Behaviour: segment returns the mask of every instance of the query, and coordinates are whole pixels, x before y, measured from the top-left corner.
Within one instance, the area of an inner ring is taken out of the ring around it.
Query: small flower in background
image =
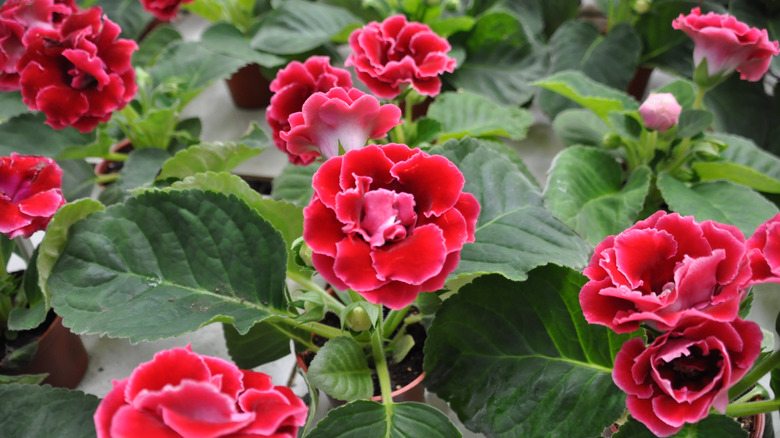
[[[751,283],[756,283],[771,282],[780,283],[780,213],[760,225],[746,243],[750,264],[752,271],[752,279]]]
[[[174,19],[177,15],[180,5],[191,3],[195,0],[140,0],[142,5],[145,10],[155,16],[158,20],[167,21]]]
[[[400,123],[401,112],[400,108],[392,104],[381,105],[376,98],[355,88],[347,90],[336,86],[326,93],[318,92],[311,95],[303,105],[302,110],[291,115],[289,119],[290,127],[289,131],[281,132],[279,137],[286,142],[286,151],[289,155],[298,157],[296,161],[306,165],[321,156],[327,159],[340,155],[340,148],[346,151],[362,148],[368,139],[377,139],[385,137],[388,131]]]
[[[701,8],[696,7],[687,15],[680,15],[671,25],[676,29],[684,31],[695,43],[693,55],[695,67],[699,67],[705,59],[709,78],[724,78],[736,70],[740,73],[741,79],[749,81],[759,81],[768,70],[772,57],[780,52],[778,41],[770,41],[766,30],[751,27],[732,16],[712,12],[702,15]]]
[[[372,303],[384,305],[392,309],[400,309],[411,303],[419,293],[434,291],[443,287],[446,278],[458,265],[462,244],[474,241],[475,228],[480,209],[478,201],[471,194],[462,192],[464,177],[455,165],[442,156],[433,156],[401,144],[370,145],[327,160],[313,177],[314,196],[304,211],[304,239],[313,252],[312,261],[315,268],[327,281],[339,289],[353,289]]]
[[[272,130],[272,137],[275,145],[279,150],[287,152],[287,142],[281,138],[280,133],[290,131],[290,124],[288,120],[291,114],[301,111],[304,103],[308,97],[317,92],[325,92],[335,87],[351,88],[353,84],[349,71],[344,69],[331,66],[329,58],[324,56],[312,56],[302,63],[298,61],[292,61],[277,73],[276,77],[270,84],[270,89],[274,94],[266,112],[266,118]],[[294,164],[303,164],[299,155],[289,154],[290,161]]]
[[[62,170],[54,161],[48,158],[36,156],[23,156],[15,153],[7,157],[0,157],[0,232],[13,239],[18,236],[27,238],[37,231],[44,230],[55,213],[65,202],[61,189],[62,183]]]
[[[403,84],[409,84],[422,95],[434,96],[439,94],[441,86],[440,74],[454,71],[456,61],[448,56],[451,47],[447,40],[434,33],[427,25],[416,22],[407,22],[406,17],[402,15],[396,15],[385,19],[382,23],[372,22],[352,32],[348,40],[352,51],[344,64],[354,66],[358,77],[376,97],[391,99],[399,96]]]
[[[5,2],[0,10],[0,91],[15,91],[20,89],[17,65],[26,49],[28,32],[33,28],[54,29],[65,16],[77,12],[78,8],[73,0],[66,1],[48,0],[13,0]]]
[[[121,29],[107,18],[101,18],[103,10],[97,6],[68,16],[56,29],[37,28],[28,35],[28,46],[18,65],[23,102],[31,109],[44,112],[47,117],[46,123],[56,130],[71,126],[84,133],[89,132],[102,122],[108,121],[114,111],[123,108],[134,96],[137,90],[134,70],[131,64],[131,55],[138,47],[134,40],[118,39]]]
[[[663,133],[673,126],[677,125],[682,108],[672,93],[652,93],[646,99],[639,108],[639,112],[646,127]]]
[[[114,386],[97,408],[94,418],[98,438],[163,436],[190,437],[259,437],[296,438],[299,427],[305,423],[308,407],[288,387],[274,386],[269,376],[258,372],[241,370],[232,363],[222,359],[193,353],[189,347],[175,348],[157,353],[151,361],[139,365],[128,378],[114,382]]]
[[[590,280],[582,288],[579,298],[586,319],[589,323],[602,324],[619,333],[627,333],[639,328],[641,322],[645,322],[660,330],[668,330],[687,317],[699,317],[720,321],[731,321],[737,316],[741,300],[745,295],[751,272],[747,259],[744,235],[734,226],[710,221],[696,222],[693,217],[660,211],[615,236],[610,236],[597,245],[589,265],[583,272]]]
[[[657,436],[669,436],[680,430],[685,423],[695,423],[707,416],[713,407],[723,414],[728,403],[728,389],[744,376],[758,357],[761,349],[762,331],[756,323],[737,319],[730,322],[719,322],[702,319],[689,320],[656,338],[646,347],[642,338],[633,338],[625,342],[616,357],[613,372],[613,379],[617,386],[627,393],[627,406],[632,416],[643,423]]]

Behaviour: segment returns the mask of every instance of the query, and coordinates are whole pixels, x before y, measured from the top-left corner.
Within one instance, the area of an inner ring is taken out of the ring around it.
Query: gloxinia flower
[[[141,437],[175,437],[192,438],[201,437],[250,438],[254,437],[295,438],[299,427],[305,423],[308,408],[288,387],[274,386],[269,376],[259,372],[241,370],[232,363],[219,358],[196,354],[188,347],[159,351],[151,361],[139,365],[128,378],[113,382],[114,387],[101,402],[94,414],[97,438]]]
[[[339,155],[339,146],[348,151],[364,147],[368,138],[375,139],[383,138],[388,131],[400,123],[401,111],[396,105],[390,104],[381,105],[376,98],[355,88],[347,90],[337,86],[326,93],[318,92],[311,95],[303,105],[301,112],[294,113],[289,117],[290,131],[280,133],[280,138],[286,142],[286,152],[292,156],[297,156],[296,162],[308,164],[320,156],[328,159]]]
[[[98,6],[67,16],[56,29],[37,28],[28,33],[29,39],[27,50],[18,63],[23,102],[31,109],[44,112],[47,117],[46,123],[56,130],[71,126],[83,133],[89,132],[102,122],[108,121],[115,110],[122,109],[134,96],[137,90],[134,70],[131,64],[131,55],[138,47],[134,41],[126,39],[117,39],[122,29],[107,18],[101,19],[102,11]]]
[[[191,3],[195,0],[141,0],[141,4],[145,10],[155,16],[158,20],[167,21],[174,19],[176,17],[181,4],[186,4]]]
[[[378,97],[392,99],[400,94],[402,85],[408,83],[422,95],[434,96],[439,94],[441,86],[440,74],[454,71],[456,60],[448,56],[451,47],[447,40],[437,35],[427,25],[416,22],[407,22],[406,17],[402,15],[396,15],[385,19],[382,23],[372,22],[352,32],[349,37],[349,44],[353,52],[348,57],[344,65],[354,66],[358,78]]]
[[[751,27],[728,14],[717,14],[712,11],[702,16],[700,8],[696,7],[687,15],[682,14],[672,22],[672,27],[684,31],[695,43],[693,55],[694,63],[697,67],[706,59],[708,77],[722,78],[736,70],[740,73],[741,79],[749,81],[759,81],[768,70],[772,57],[780,52],[778,41],[770,41],[766,30]]]
[[[448,275],[458,266],[462,245],[473,241],[480,205],[473,195],[462,192],[465,180],[458,168],[443,156],[431,155],[405,145],[392,143],[385,145],[370,145],[327,160],[313,176],[314,195],[308,206],[304,208],[304,240],[312,251],[312,264],[327,282],[339,289],[353,289],[370,302],[397,309],[407,306],[421,293],[441,289]]]
[[[698,317],[720,321],[730,321],[737,317],[741,299],[745,296],[747,284],[751,276],[743,234],[734,226],[710,221],[696,222],[693,217],[659,211],[617,235],[610,236],[597,245],[589,265],[583,272],[590,280],[581,289],[579,299],[585,317],[588,322],[607,326],[619,333],[627,333],[636,330],[643,321],[660,330],[667,330],[689,317]]]
[[[768,220],[759,226],[746,243],[752,274],[751,284],[770,282],[780,283],[780,214],[778,214]]]
[[[290,130],[289,116],[294,113],[300,112],[306,99],[316,92],[326,92],[332,88],[337,87],[352,88],[352,80],[349,71],[331,66],[329,58],[324,56],[311,56],[304,63],[293,61],[279,71],[269,87],[274,94],[266,111],[266,118],[272,130],[272,138],[276,147],[282,151],[287,152],[287,142],[281,139],[281,133]],[[298,155],[290,154],[288,159],[294,164],[303,164]]]
[[[615,384],[627,393],[626,405],[632,416],[643,423],[657,436],[668,436],[677,432],[687,423],[695,423],[707,416],[711,407],[723,413],[728,403],[728,389],[741,379],[753,365],[761,350],[762,331],[756,323],[738,319],[728,322],[718,322],[707,320],[690,320],[655,338],[650,345],[645,346],[642,338],[633,338],[625,342],[616,356],[612,375]]]
[[[31,28],[55,29],[64,16],[77,12],[78,8],[73,0],[68,1],[48,0],[9,0],[3,4],[0,10],[0,91],[15,91],[20,89],[17,65],[26,49],[26,35]]]
[[[639,108],[638,110],[646,127],[663,133],[673,126],[677,125],[682,108],[672,93],[651,93]]]
[[[55,213],[65,202],[61,189],[62,185],[62,169],[50,158],[35,156],[24,156],[13,153],[8,157],[0,157],[0,232],[13,239],[18,236],[29,237],[37,231],[44,230]]]

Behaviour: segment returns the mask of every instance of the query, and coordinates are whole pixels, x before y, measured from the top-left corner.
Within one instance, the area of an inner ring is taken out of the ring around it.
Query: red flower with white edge
[[[672,27],[683,31],[694,40],[694,64],[698,67],[705,58],[707,62],[707,72],[709,77],[723,77],[735,71],[740,72],[741,79],[749,81],[759,81],[768,70],[772,57],[780,52],[778,41],[770,41],[766,30],[751,27],[728,14],[717,14],[712,12],[702,15],[701,9],[696,7],[687,15],[681,15],[673,21]]]
[[[169,21],[176,18],[181,4],[186,4],[191,3],[195,0],[141,0],[141,4],[145,10],[155,16],[158,20],[165,21]]]
[[[349,38],[349,45],[353,52],[348,57],[344,65],[354,66],[358,78],[378,97],[390,99],[397,97],[401,92],[402,85],[409,84],[422,95],[434,96],[439,94],[441,87],[441,75],[445,72],[453,72],[457,61],[447,55],[451,48],[447,40],[434,33],[427,25],[416,22],[408,22],[404,15],[396,15],[386,19],[380,23],[374,21],[352,32]]]
[[[65,202],[61,189],[62,185],[62,170],[54,161],[46,157],[32,156],[23,156],[15,153],[8,157],[0,157],[0,232],[13,239],[18,236],[29,237],[37,231],[44,230],[55,213]]]
[[[479,203],[473,195],[463,192],[464,177],[454,164],[442,156],[430,155],[402,144],[370,145],[327,160],[314,175],[312,184],[315,192],[308,206],[304,208],[304,240],[313,252],[312,263],[325,280],[338,289],[353,289],[370,302],[397,309],[407,306],[422,292],[436,291],[442,287],[448,275],[455,270],[460,260],[460,251],[465,243],[474,241],[475,228],[480,209]]]
[[[737,317],[741,299],[745,296],[747,284],[751,277],[744,237],[736,227],[711,221],[697,222],[693,218],[659,211],[647,219],[639,222],[616,236],[610,236],[597,245],[589,265],[583,272],[590,280],[581,289],[579,299],[585,317],[588,322],[607,326],[619,333],[627,333],[636,330],[643,321],[660,330],[668,330],[687,317],[699,317],[720,321],[730,321]]]
[[[289,118],[290,130],[279,134],[286,143],[286,152],[291,156],[297,156],[296,161],[306,165],[321,156],[328,159],[339,155],[340,146],[345,151],[362,148],[368,139],[379,139],[385,137],[388,131],[400,123],[401,112],[400,108],[392,104],[381,105],[376,98],[355,88],[347,90],[336,86],[326,93],[318,92],[311,95],[303,105],[301,112],[294,113]]]
[[[9,0],[0,9],[0,91],[15,91],[20,89],[17,65],[26,49],[26,35],[31,28],[54,29],[64,16],[74,13],[79,9],[73,0],[68,1],[48,0]]]
[[[107,18],[101,18],[102,11],[98,6],[65,17],[57,29],[45,29],[37,28],[29,34],[29,44],[18,65],[23,102],[31,109],[44,112],[47,117],[46,123],[56,130],[71,126],[84,133],[92,131],[99,123],[108,121],[115,110],[121,109],[136,95],[135,73],[131,63],[131,55],[138,47],[134,41],[126,39],[117,39],[122,29]]]
[[[746,245],[752,271],[752,277],[751,284],[770,282],[780,283],[780,213],[761,224],[747,241]]]
[[[266,111],[266,118],[272,130],[272,138],[276,147],[283,152],[287,152],[287,145],[280,134],[290,130],[289,116],[301,111],[304,103],[314,92],[325,92],[335,87],[352,88],[352,80],[348,70],[331,66],[329,58],[324,56],[312,56],[302,63],[298,61],[292,61],[284,68],[279,71],[269,87],[274,94]],[[290,154],[289,159],[293,164],[302,165],[300,155]]]
[[[305,423],[308,408],[288,387],[274,386],[269,376],[263,373],[239,369],[232,363],[219,358],[196,354],[189,347],[175,348],[157,353],[151,361],[139,365],[128,378],[114,382],[114,387],[101,402],[93,416],[98,438],[140,437],[165,437],[192,438],[199,437],[250,438],[254,437],[295,438],[299,427]]]
[[[659,336],[646,346],[641,338],[633,338],[625,342],[616,356],[612,377],[617,386],[627,393],[627,407],[632,416],[643,423],[657,436],[668,436],[677,432],[687,423],[695,423],[707,416],[711,407],[723,413],[728,403],[728,389],[744,376],[759,356],[763,335],[759,326],[754,322],[737,319],[730,322],[719,322],[707,320],[690,320]]]

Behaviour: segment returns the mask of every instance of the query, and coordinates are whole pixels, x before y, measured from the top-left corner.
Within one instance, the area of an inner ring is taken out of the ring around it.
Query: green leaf
[[[10,376],[8,375],[0,375],[0,385],[4,385],[14,383],[29,385],[38,385],[42,383],[44,379],[48,376],[48,373],[41,374],[27,374]]]
[[[184,38],[181,35],[176,29],[171,26],[161,26],[156,28],[142,39],[139,44],[139,50],[133,53],[132,58],[133,65],[137,67],[147,68],[155,63],[168,45],[179,42]]]
[[[520,283],[495,275],[479,277],[443,303],[431,325],[425,347],[426,388],[446,400],[470,430],[490,436],[513,437],[598,437],[605,427],[621,416],[625,408],[625,394],[613,384],[611,375],[613,352],[628,336],[617,336],[606,327],[587,324],[578,301],[579,291],[587,279],[580,272],[553,266],[545,266],[532,271],[525,282]]]
[[[519,140],[525,138],[528,129],[533,123],[534,119],[530,112],[524,109],[499,105],[486,97],[468,92],[447,92],[439,95],[429,108],[427,116],[441,123],[441,132],[438,136],[438,140],[442,142],[452,138],[459,139],[466,136],[477,137],[492,137],[496,136]]]
[[[233,362],[241,369],[251,369],[286,356],[291,353],[290,339],[307,339],[311,337],[311,333],[304,330],[297,330],[285,324],[274,324],[273,316],[257,323],[245,334],[240,334],[232,325],[223,324],[224,335],[229,354]]]
[[[669,438],[748,438],[748,433],[741,426],[739,422],[730,417],[716,414],[710,414],[699,422],[692,424],[687,424],[677,433]],[[655,438],[656,436],[642,423],[630,417],[629,421],[620,426],[618,432],[613,435],[613,438]]]
[[[231,142],[215,142],[211,143],[201,143],[179,151],[172,157],[163,163],[162,168],[157,178],[158,180],[175,179],[180,179],[200,173],[210,171],[218,172],[223,171],[230,171],[239,164],[248,159],[259,154],[263,150]]]
[[[359,400],[330,411],[307,436],[307,438],[350,438],[354,437],[367,438],[405,438],[414,437],[437,438],[454,438],[463,436],[442,412],[433,407],[426,404],[411,402],[395,404],[388,406],[375,402]]]
[[[192,331],[211,322],[233,323],[240,334],[246,333],[250,327],[285,306],[284,290],[286,251],[284,241],[275,229],[235,196],[190,190],[167,192],[149,192],[91,215],[72,225],[66,245],[54,266],[47,285],[53,296],[52,306],[74,332],[106,334],[113,337],[125,337],[134,342],[175,336]]]
[[[21,115],[14,117],[0,125],[0,155],[7,156],[14,152],[27,155],[39,155],[51,158],[58,158],[58,155],[70,147],[88,144],[94,140],[95,134],[83,134],[70,127],[59,130],[55,130],[49,126],[44,124],[46,117],[43,112],[36,112]]]
[[[588,109],[582,108],[572,108],[560,112],[555,118],[553,122],[553,128],[555,133],[566,146],[578,145],[593,146],[598,146],[602,144],[602,140],[607,133],[611,132],[611,128],[597,115]]]
[[[161,149],[151,148],[132,150],[122,168],[119,178],[99,194],[98,199],[103,203],[108,205],[120,202],[130,196],[130,191],[139,187],[152,183],[163,164],[170,156],[167,152]]]
[[[443,155],[457,165],[466,179],[464,191],[474,195],[482,206],[477,224],[474,243],[464,245],[459,266],[454,275],[484,273],[501,273],[510,279],[521,280],[526,278],[528,271],[538,266],[550,263],[573,267],[583,267],[587,264],[592,248],[572,230],[560,222],[546,209],[539,189],[506,157],[472,139],[467,138],[460,141],[452,140],[431,150],[431,152]]]
[[[533,84],[552,91],[572,100],[597,114],[601,119],[606,121],[607,115],[612,111],[633,111],[638,109],[638,103],[627,94],[594,81],[581,72],[573,71],[564,71],[551,75]]]
[[[353,23],[358,23],[362,21],[345,9],[320,3],[315,3],[298,0],[287,0],[262,20],[262,24],[251,41],[252,48],[275,54],[296,54],[305,52],[325,44],[345,27]]]
[[[780,193],[780,181],[765,175],[752,168],[730,162],[716,161],[718,162],[707,162],[702,161],[691,164],[693,169],[702,181],[727,180],[739,184],[744,185],[759,191],[769,193]]]
[[[274,199],[287,201],[297,205],[304,206],[308,204],[313,195],[312,180],[313,175],[320,168],[321,162],[314,162],[304,166],[298,166],[290,164],[286,165],[275,179],[271,194]]]
[[[757,190],[773,193],[777,183],[780,179],[780,158],[760,148],[752,141],[743,137],[722,133],[708,133],[705,138],[711,138],[719,142],[725,143],[728,147],[720,153],[721,157],[728,162],[749,168],[763,176],[755,175],[743,169],[742,171],[751,176],[744,180],[734,180],[735,175],[730,175],[732,181],[747,185]]]
[[[756,228],[769,218],[778,213],[777,207],[752,189],[726,181],[709,181],[690,185],[676,179],[665,171],[658,175],[657,186],[671,211],[693,216],[699,221],[709,220],[734,225],[746,235],[752,235]]]
[[[0,93],[0,123],[4,122],[13,117],[22,114],[30,112],[25,104],[22,102],[21,93],[17,91],[12,92],[4,92]]]
[[[48,309],[43,301],[40,301],[30,307],[13,307],[9,313],[7,324],[8,329],[16,331],[35,329],[45,321],[48,311]]]
[[[601,85],[619,90],[626,90],[636,70],[641,47],[638,37],[629,24],[619,24],[603,36],[596,27],[588,22],[580,20],[572,20],[561,26],[550,39],[550,47],[553,61],[552,72],[560,72],[570,70],[580,71],[586,77]],[[537,99],[542,110],[553,116],[565,109],[575,107],[573,103],[563,98],[567,97],[584,106],[588,106],[570,96],[553,89],[561,95],[554,94],[549,91],[542,91]],[[605,114],[589,106],[603,118]],[[623,107],[614,109],[632,109],[630,104]]]
[[[46,232],[38,248],[37,266],[38,270],[38,283],[44,295],[47,310],[51,304],[51,294],[46,284],[55,263],[66,243],[68,231],[72,224],[94,212],[104,210],[104,206],[99,202],[89,199],[82,199],[68,203],[61,207],[53,217],[47,227]]]
[[[0,386],[0,415],[3,420],[3,438],[28,438],[52,436],[53,433],[62,438],[86,438],[95,437],[95,429],[93,415],[100,401],[97,397],[81,392],[47,386],[12,384]]]
[[[713,119],[712,113],[705,110],[690,110],[686,109],[681,112],[678,122],[676,136],[678,138],[688,138],[693,137],[701,133],[706,129],[711,126]]]
[[[223,23],[216,23],[206,29],[202,34],[199,41],[207,48],[215,52],[244,60],[247,63],[256,63],[266,68],[276,67],[285,64],[287,59],[268,53],[261,52],[251,47],[249,38],[245,37],[237,27],[232,24],[221,22]]]
[[[678,103],[685,109],[692,109],[697,91],[695,86],[691,81],[679,79],[664,85],[653,92],[656,93],[669,93],[673,94]]]
[[[351,337],[344,336],[330,339],[323,347],[318,350],[308,369],[308,377],[311,384],[324,391],[332,397],[340,400],[351,401],[361,399],[367,399],[373,396],[374,390],[371,376],[373,371],[368,367],[366,354],[361,346]]]
[[[705,108],[714,114],[713,127],[715,131],[725,132],[749,138],[759,145],[768,149],[776,144],[777,140],[773,134],[780,116],[780,112],[772,96],[767,95],[762,82],[750,82],[739,79],[739,74],[733,74],[725,81],[707,92],[704,98]]]
[[[610,235],[616,234],[633,225],[643,207],[645,198],[650,188],[651,170],[645,166],[637,168],[627,179],[620,165],[611,154],[600,149],[574,146],[565,149],[554,159],[544,194],[546,204],[554,216],[575,230],[594,246]]]

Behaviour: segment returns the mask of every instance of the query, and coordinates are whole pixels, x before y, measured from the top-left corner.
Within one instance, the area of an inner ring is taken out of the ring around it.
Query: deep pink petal
[[[140,437],[149,438],[182,438],[180,435],[165,425],[161,420],[150,413],[136,410],[129,406],[124,406],[117,411],[112,420],[109,438],[136,438]]]
[[[252,423],[242,430],[243,433],[252,433],[264,436],[272,434],[283,426],[304,426],[309,408],[286,387],[276,387],[268,391],[262,391],[251,389],[242,394],[239,400],[239,406],[246,412],[254,412],[258,414]]]
[[[124,379],[120,381],[114,380],[112,388],[101,401],[96,410],[93,416],[97,434],[97,438],[111,438],[111,426],[114,416],[121,407],[127,405],[124,398],[125,389],[128,379]]]
[[[633,417],[644,424],[652,433],[659,437],[665,437],[670,436],[678,432],[683,426],[678,427],[670,425],[662,420],[655,414],[652,399],[640,398],[633,395],[628,395],[626,400],[627,408]]]
[[[370,246],[365,242],[357,238],[348,237],[336,243],[337,249],[337,253],[333,267],[334,273],[346,284],[356,291],[374,289],[386,283],[386,280],[380,278],[374,265],[372,258]]]
[[[381,281],[392,280],[418,285],[439,273],[446,257],[443,233],[441,229],[434,225],[425,225],[417,228],[404,240],[380,249],[375,250],[371,255],[376,274]]]
[[[130,377],[127,385],[125,397],[130,403],[142,391],[155,391],[163,389],[167,385],[179,385],[183,380],[202,381],[210,381],[211,376],[208,368],[199,356],[186,348],[175,348],[168,350],[164,350],[157,353],[151,361],[139,365],[133,372]]]
[[[392,173],[404,187],[406,191],[413,193],[418,207],[418,211],[422,212],[427,216],[440,214],[453,207],[458,200],[465,181],[464,177],[454,164],[442,156],[432,156],[425,154],[418,154],[403,162],[397,164],[392,168]]]

